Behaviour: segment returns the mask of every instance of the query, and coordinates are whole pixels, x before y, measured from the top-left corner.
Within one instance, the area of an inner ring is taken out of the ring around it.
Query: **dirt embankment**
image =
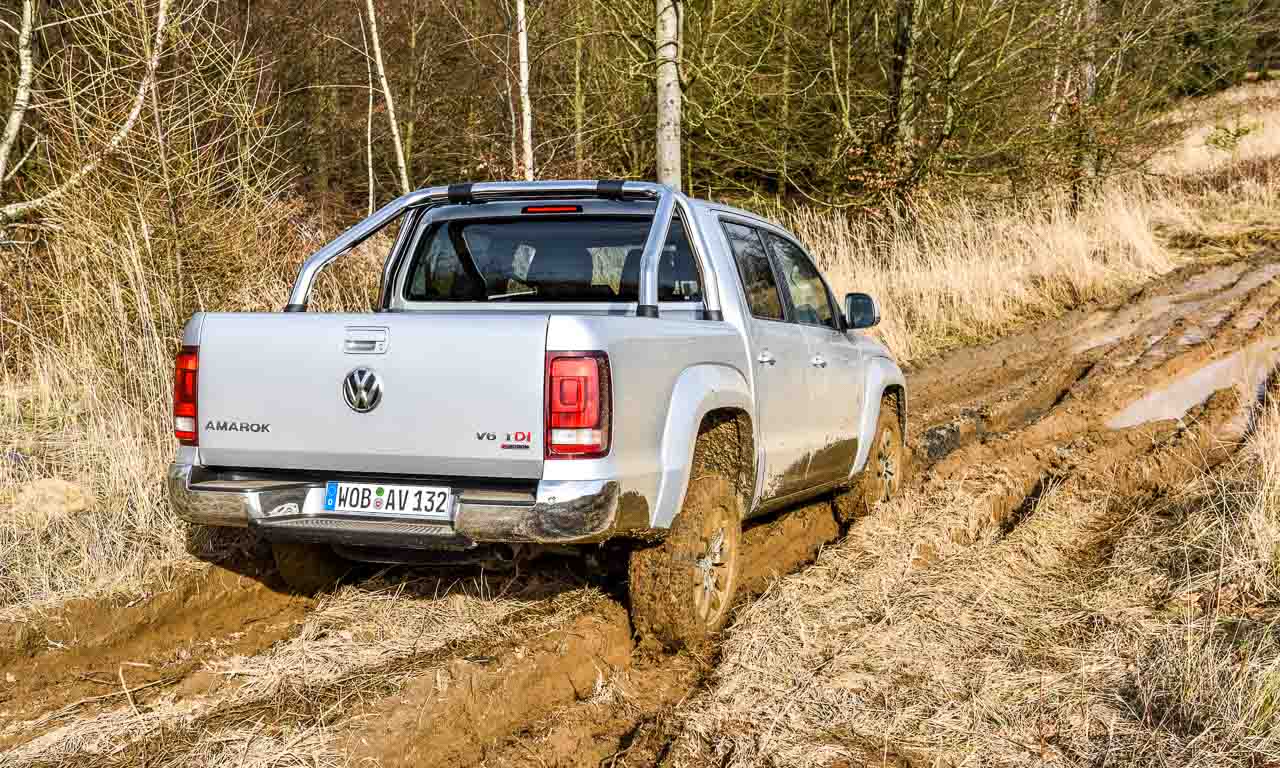
[[[679,759],[698,761],[687,708],[702,700],[720,662],[718,649],[667,656],[633,648],[625,611],[615,599],[560,573],[405,582],[396,571],[317,602],[293,599],[250,579],[215,570],[170,593],[127,606],[71,606],[56,618],[9,632],[0,656],[7,673],[0,695],[0,764],[129,764],[160,753],[159,765],[219,764],[282,765],[291,760],[388,765],[651,765]],[[1280,358],[1280,254],[1266,253],[1243,262],[1185,268],[1117,306],[1084,310],[995,343],[920,364],[910,374],[909,432],[915,453],[912,510],[892,505],[854,522],[841,546],[851,548],[868,594],[892,589],[984,536],[1009,534],[1049,487],[1105,485],[1127,495],[1158,494],[1227,456],[1250,427],[1254,404]],[[744,555],[749,593],[768,589],[772,578],[802,566],[838,534],[828,502],[820,502],[748,530]],[[738,607],[740,619],[754,610],[750,595]]]

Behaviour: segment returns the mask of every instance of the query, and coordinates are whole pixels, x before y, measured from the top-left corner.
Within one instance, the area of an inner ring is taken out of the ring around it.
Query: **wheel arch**
[[[874,357],[869,360],[864,391],[866,395],[859,423],[859,446],[851,475],[855,475],[862,471],[869,456],[876,425],[880,415],[881,404],[886,398],[892,401],[896,410],[904,444],[907,444],[907,395],[905,378],[900,369],[893,361],[882,357]]]
[[[690,367],[681,373],[672,392],[661,448],[662,468],[658,499],[649,523],[654,528],[669,528],[682,503],[690,479],[699,471],[714,469],[726,472],[743,498],[743,509],[749,509],[755,498],[757,444],[751,394],[745,378],[737,369],[725,365],[705,364]]]

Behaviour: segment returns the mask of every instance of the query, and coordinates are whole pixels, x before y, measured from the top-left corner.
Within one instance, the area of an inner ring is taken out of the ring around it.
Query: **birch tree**
[[[679,67],[680,39],[680,13],[677,5],[680,0],[656,0],[655,44],[657,61],[656,96],[657,111],[656,130],[656,153],[658,182],[679,190],[681,186],[681,130],[682,96]]]
[[[376,67],[387,110],[402,194],[408,194],[412,189],[408,175],[403,146],[391,90],[388,84],[376,20],[376,14],[373,0],[366,0],[369,25],[369,35],[373,50]]]
[[[15,91],[15,97],[0,140],[0,189],[9,176],[7,172],[9,157],[13,150],[31,98],[31,84],[33,76],[33,62],[31,38],[34,21],[34,0],[24,0],[18,42],[19,71]]]
[[[525,180],[532,181],[535,177],[532,135],[532,112],[529,81],[530,75],[529,64],[527,18],[525,0],[515,0],[516,10],[516,24],[518,55],[519,92],[521,109],[521,136],[523,156],[523,173]]]
[[[169,0],[160,0],[157,11],[156,24],[144,69],[144,73],[136,88],[130,109],[124,119],[103,145],[92,152],[88,159],[66,176],[50,190],[35,198],[11,203],[0,208],[0,221],[13,220],[27,216],[43,208],[77,186],[97,170],[102,163],[114,154],[129,136],[140,118],[148,97],[154,91],[153,87],[162,54],[168,20]],[[11,110],[10,118],[6,125],[6,137],[11,123],[15,124],[14,133],[21,127],[23,117],[29,103],[30,75],[29,70],[27,74],[27,93],[24,99],[22,112]],[[29,67],[30,48],[30,30],[27,34],[28,47],[27,54]]]

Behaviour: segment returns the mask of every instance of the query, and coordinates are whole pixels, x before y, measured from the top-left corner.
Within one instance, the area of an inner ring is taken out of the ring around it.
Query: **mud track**
[[[194,574],[172,591],[129,606],[77,605],[37,622],[0,628],[0,664],[12,677],[0,694],[0,765],[179,765],[324,763],[370,765],[652,765],[670,762],[679,749],[678,705],[694,702],[718,662],[716,649],[670,656],[637,649],[621,604],[556,565],[492,582],[472,573],[429,578],[394,570],[317,602],[290,598],[262,580],[216,570]],[[1092,307],[983,347],[960,350],[909,370],[909,438],[913,452],[911,490],[932,513],[908,515],[892,504],[854,522],[841,546],[865,547],[868,574],[889,549],[919,573],[984,536],[1008,534],[1049,486],[1060,483],[1111,488],[1128,497],[1157,496],[1227,457],[1250,428],[1257,403],[1280,358],[1280,255],[1269,251],[1236,263],[1186,267],[1113,307]],[[773,577],[799,569],[839,533],[827,499],[750,528],[746,536],[747,593],[736,610],[746,613]]]

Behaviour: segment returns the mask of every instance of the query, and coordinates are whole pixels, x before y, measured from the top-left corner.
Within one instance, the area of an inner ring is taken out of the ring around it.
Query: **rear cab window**
[[[412,253],[403,287],[403,298],[409,302],[637,302],[641,256],[651,223],[651,218],[577,215],[484,219],[460,219],[435,222],[419,237]],[[659,265],[659,302],[701,302],[703,285],[682,221],[673,217]]]

